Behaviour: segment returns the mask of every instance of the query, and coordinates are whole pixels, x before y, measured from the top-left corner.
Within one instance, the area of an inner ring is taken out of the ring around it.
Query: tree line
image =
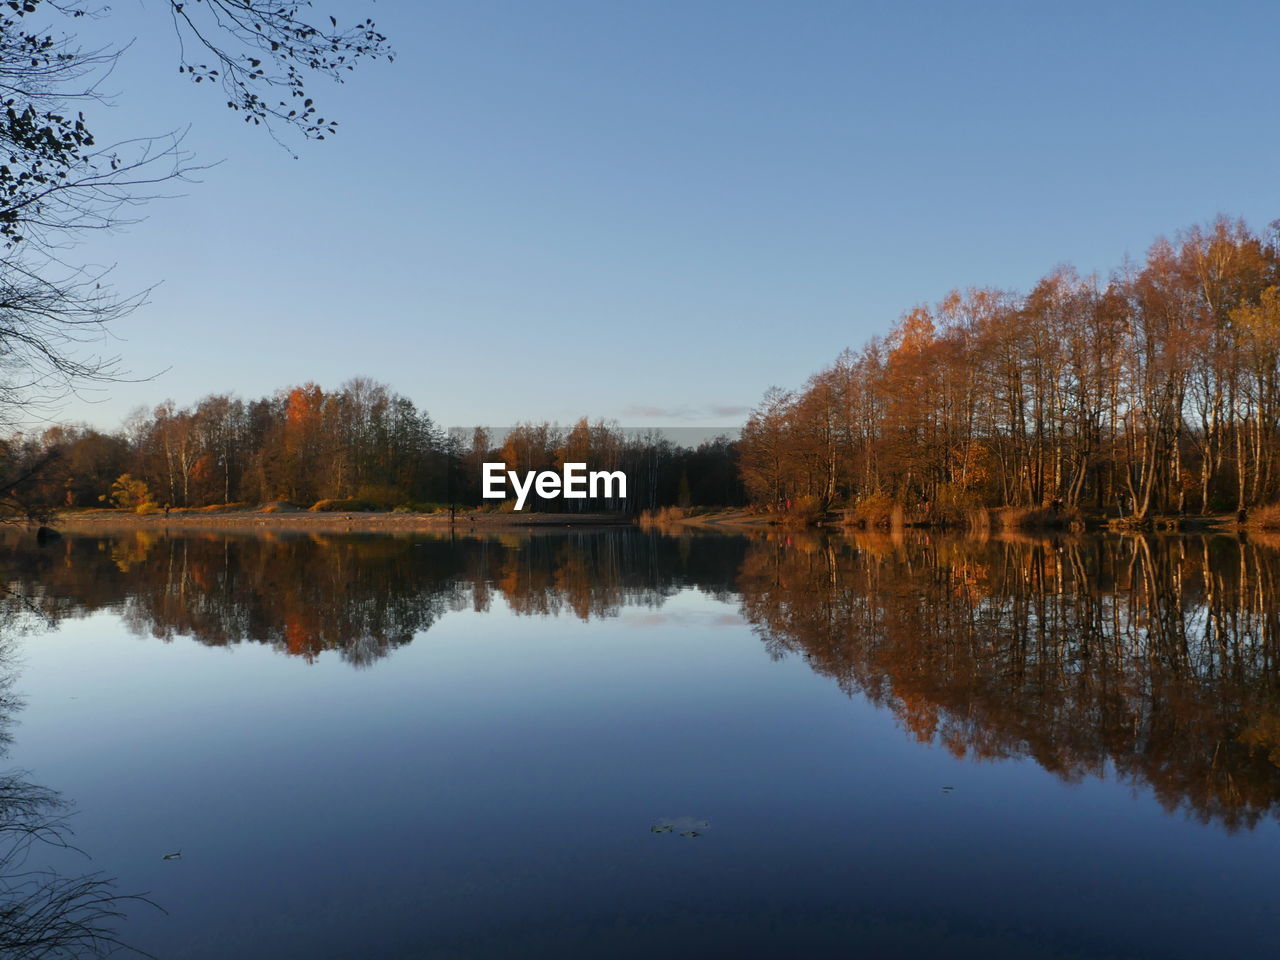
[[[583,419],[567,429],[549,423],[521,424],[507,430],[446,431],[407,397],[376,381],[357,377],[330,391],[310,382],[250,401],[227,394],[210,395],[185,408],[167,401],[150,410],[136,411],[118,431],[105,432],[86,426],[60,425],[32,434],[17,434],[0,443],[0,461],[8,475],[9,511],[24,514],[59,508],[121,507],[140,511],[282,501],[304,507],[347,509],[431,508],[444,505],[498,505],[481,497],[481,463],[500,460],[513,470],[558,470],[566,462],[585,462],[593,469],[623,470],[628,476],[628,497],[614,500],[531,500],[526,509],[638,511],[662,506],[701,503],[733,505],[743,502],[734,444],[722,436],[693,447],[679,446],[656,433],[632,435],[613,425]]]
[[[771,389],[750,416],[741,440],[742,477],[754,502],[819,512],[843,506],[873,514],[892,505],[936,518],[959,518],[978,508],[1007,507],[1101,510],[1140,521],[1156,513],[1237,511],[1276,501],[1280,487],[1280,220],[1262,235],[1242,221],[1221,218],[1154,242],[1141,264],[1125,264],[1104,281],[1060,265],[1024,294],[984,287],[953,291],[936,304],[909,310],[887,336],[845,352],[796,391]]]

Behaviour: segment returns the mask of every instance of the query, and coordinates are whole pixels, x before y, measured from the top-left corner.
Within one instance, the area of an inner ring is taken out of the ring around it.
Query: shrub
[[[337,512],[341,511],[362,512],[371,512],[379,510],[378,506],[370,501],[356,498],[348,498],[346,499],[323,499],[317,502],[308,509],[313,512]]]
[[[134,477],[130,474],[126,473],[117,478],[113,483],[109,493],[100,497],[100,501],[113,503],[118,508],[135,510],[140,513],[149,512],[140,509],[145,505],[155,506],[152,496],[145,481]]]
[[[951,527],[961,527],[973,525],[974,520],[983,509],[980,497],[972,491],[964,489],[958,485],[946,483],[939,486],[934,502],[933,514],[929,518],[932,522]]]
[[[815,523],[825,515],[825,510],[821,500],[817,497],[812,495],[802,495],[793,500],[790,511],[785,515],[785,519],[788,523],[805,524]]]
[[[846,522],[865,527],[892,527],[895,517],[901,516],[901,508],[889,494],[882,492],[877,492],[860,498],[846,514]]]
[[[352,499],[365,501],[375,505],[376,509],[390,509],[398,504],[404,504],[408,498],[408,493],[403,488],[388,484],[364,484],[357,489]]]
[[[1247,515],[1247,522],[1249,526],[1257,529],[1275,531],[1280,529],[1280,503],[1276,503],[1251,509]]]
[[[668,506],[660,508],[643,510],[639,516],[637,521],[641,527],[657,527],[676,523],[690,515],[690,511],[678,506]]]
[[[1044,507],[1007,507],[996,512],[996,518],[999,526],[1005,529],[1079,529],[1083,527],[1083,519],[1078,509],[1073,507],[1064,507],[1057,511]]]

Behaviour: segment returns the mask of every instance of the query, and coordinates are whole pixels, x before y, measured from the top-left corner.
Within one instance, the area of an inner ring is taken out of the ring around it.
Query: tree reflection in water
[[[309,660],[330,649],[355,666],[366,666],[425,631],[450,610],[488,610],[496,593],[515,614],[609,617],[628,606],[659,606],[682,589],[695,587],[739,606],[772,655],[801,655],[811,668],[894,713],[911,736],[976,760],[1028,757],[1068,782],[1113,771],[1121,779],[1152,790],[1164,806],[1234,830],[1275,814],[1280,796],[1280,696],[1275,642],[1280,621],[1280,551],[1269,543],[1224,536],[954,539],[925,536],[679,536],[616,529],[456,539],[373,536],[160,536],[144,531],[115,538],[71,537],[47,550],[8,549],[9,581],[19,581],[49,617],[76,617],[107,607],[118,610],[135,631],[165,639],[185,634],[209,645],[261,642]]]
[[[51,847],[75,852],[67,819],[72,807],[59,793],[33,781],[22,771],[0,771],[0,955],[11,960],[51,960],[55,958],[102,957],[125,954],[145,957],[120,940],[116,932],[128,907],[152,902],[143,897],[118,894],[112,881],[100,873],[65,873],[34,865]],[[11,742],[14,714],[22,705],[12,692],[15,676],[11,658],[14,639],[34,620],[30,606],[22,594],[4,590],[0,595],[0,763],[6,758]]]
[[[750,552],[740,578],[744,612],[774,654],[800,653],[814,670],[892,710],[912,736],[975,759],[1029,757],[1067,782],[1102,775],[1109,764],[1121,779],[1150,788],[1168,811],[1181,809],[1234,830],[1275,814],[1280,796],[1280,699],[1277,695],[1277,629],[1280,612],[1280,554],[1270,547],[1226,537],[1040,539],[1014,538],[991,541],[870,538],[815,540],[787,549],[762,546]]]
[[[744,545],[733,539],[706,541],[693,550],[673,540],[615,529],[546,536],[516,535],[489,539],[370,536],[201,536],[166,538],[145,531],[116,538],[69,537],[45,550],[10,546],[4,555],[10,579],[22,582],[44,614],[56,619],[84,616],[106,608],[115,609],[134,632],[166,640],[188,635],[209,646],[258,641],[309,660],[331,650],[356,667],[366,666],[412,640],[450,610],[488,610],[495,592],[519,615],[571,615],[584,619],[614,615],[626,605],[658,606],[683,587],[694,584],[729,597]]]

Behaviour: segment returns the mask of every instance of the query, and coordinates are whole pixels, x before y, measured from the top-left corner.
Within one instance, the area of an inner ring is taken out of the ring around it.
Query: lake
[[[3,545],[7,752],[0,764],[0,814],[21,819],[51,790],[73,805],[74,853],[40,841],[5,862],[9,900],[98,871],[121,894],[146,893],[156,906],[125,900],[116,930],[126,944],[168,958],[830,957],[1243,958],[1280,956],[1280,549],[1234,536],[947,537],[687,534],[583,528],[479,537],[118,533]],[[0,934],[22,936],[22,910],[8,910]],[[62,954],[13,951],[12,956],[93,956],[86,940]]]

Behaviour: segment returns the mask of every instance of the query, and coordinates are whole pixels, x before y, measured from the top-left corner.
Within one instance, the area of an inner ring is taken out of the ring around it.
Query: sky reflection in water
[[[56,630],[24,639],[18,686],[26,701],[9,760],[77,802],[76,839],[125,890],[148,890],[169,912],[133,911],[125,936],[161,957],[860,956],[1157,957],[1274,956],[1280,945],[1273,909],[1280,850],[1280,715],[1275,659],[1280,553],[1232,539],[1005,541],[668,538],[626,530],[453,541],[421,538],[75,537],[47,550],[6,549],[7,580],[58,620]]]

